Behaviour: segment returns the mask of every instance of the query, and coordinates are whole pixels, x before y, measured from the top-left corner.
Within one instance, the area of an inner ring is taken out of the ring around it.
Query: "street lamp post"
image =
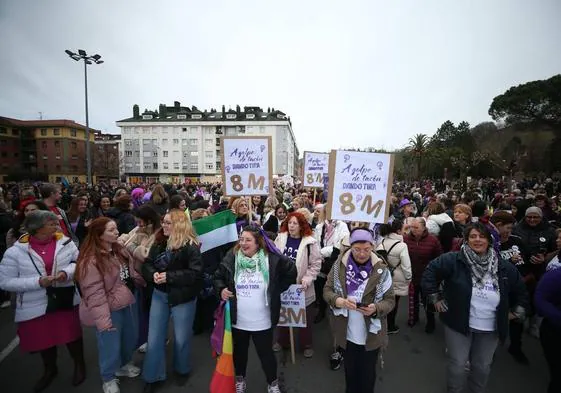
[[[101,60],[100,61],[101,57],[98,53],[92,56],[88,56],[85,50],[79,49],[77,54],[69,50],[65,50],[65,53],[71,58],[76,61],[84,60],[84,70],[85,92],[85,105],[86,127],[86,153],[87,175],[87,182],[89,185],[93,185],[92,178],[91,157],[90,134],[89,122],[88,99],[87,67],[88,65],[95,64],[101,64],[105,62]]]

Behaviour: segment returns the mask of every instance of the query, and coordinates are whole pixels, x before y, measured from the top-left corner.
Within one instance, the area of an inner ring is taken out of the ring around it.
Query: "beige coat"
[[[392,311],[395,305],[395,298],[392,285],[384,294],[381,301],[375,303],[376,288],[387,268],[383,261],[372,252],[371,259],[374,268],[366,286],[361,302],[368,304],[373,303],[376,305],[376,316],[381,322],[381,330],[376,334],[368,333],[365,347],[367,351],[373,350],[387,346],[387,314]],[[330,271],[323,293],[324,298],[331,308],[336,309],[335,301],[340,297],[347,298],[346,283],[346,268],[351,251],[349,250],[338,258],[335,264],[339,264],[339,281],[342,285],[343,294],[341,295],[335,292],[334,269]],[[347,330],[348,318],[341,315],[337,316],[330,314],[331,324],[336,344],[345,349],[347,341]],[[372,321],[371,317],[365,316],[365,322],[368,330]]]
[[[315,280],[321,269],[322,259],[317,241],[311,236],[307,236],[302,239],[297,252],[296,262],[297,272],[298,270],[296,283],[300,284],[305,280],[307,287],[305,294],[306,302],[306,306],[310,305],[316,300],[313,282]],[[275,243],[281,252],[284,253],[288,237],[288,232],[278,233]],[[309,254],[308,251],[308,245],[310,245],[309,250]]]
[[[395,269],[393,275],[393,288],[396,296],[408,296],[409,292],[409,284],[412,278],[412,273],[411,262],[407,246],[403,240],[403,236],[393,233],[385,237],[375,250],[377,251],[384,250],[389,251],[392,246],[396,244],[391,251],[387,258],[390,266]]]

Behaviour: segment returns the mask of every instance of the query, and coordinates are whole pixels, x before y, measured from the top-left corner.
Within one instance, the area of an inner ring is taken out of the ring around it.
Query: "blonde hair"
[[[467,222],[470,222],[472,217],[472,211],[471,207],[465,204],[457,204],[454,208],[454,212],[458,211],[458,212],[466,214],[468,217]]]
[[[156,205],[164,203],[168,201],[168,196],[165,190],[161,184],[157,184],[153,189],[151,197],[151,199]]]
[[[279,202],[275,195],[269,195],[266,200],[264,204],[264,208],[263,210],[265,214],[266,214],[271,211],[274,211],[275,209],[279,204]]]
[[[303,207],[298,209],[297,208],[296,212],[302,214],[305,218],[307,222],[311,225],[311,224],[313,220],[313,213],[310,212],[308,208]]]
[[[240,197],[233,201],[231,208],[236,213],[234,214],[239,215],[239,209],[241,204],[244,203],[249,207],[248,201],[244,198],[246,197]]]
[[[190,219],[186,213],[178,209],[172,209],[165,215],[169,215],[172,223],[172,227],[167,243],[167,249],[172,250],[176,250],[188,244],[198,246],[199,242],[193,229]]]

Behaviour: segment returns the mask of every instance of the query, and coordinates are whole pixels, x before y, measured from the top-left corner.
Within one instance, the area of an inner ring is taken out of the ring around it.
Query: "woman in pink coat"
[[[81,248],[76,270],[76,279],[80,285],[82,300],[80,307],[80,319],[85,326],[95,326],[99,355],[99,364],[104,393],[119,393],[119,389],[117,377],[137,377],[141,370],[132,363],[132,356],[136,348],[138,332],[138,318],[135,294],[137,286],[144,286],[145,283],[134,267],[134,261],[130,254],[118,241],[119,233],[115,222],[105,216],[96,219],[90,224],[88,234]]]
[[[294,262],[297,268],[297,277],[296,284],[301,284],[305,291],[306,315],[307,327],[297,329],[299,335],[300,346],[302,347],[305,357],[309,358],[313,356],[312,340],[312,323],[314,319],[315,309],[314,304],[316,299],[314,283],[321,269],[322,260],[319,246],[313,235],[312,229],[302,213],[294,212],[288,215],[281,225],[280,232],[275,241],[275,243],[281,252]],[[279,343],[275,345],[275,350],[289,347],[288,328],[278,328],[278,339]]]

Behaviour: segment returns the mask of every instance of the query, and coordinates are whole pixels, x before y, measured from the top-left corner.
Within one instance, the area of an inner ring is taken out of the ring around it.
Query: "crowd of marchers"
[[[534,179],[521,182],[475,181],[465,191],[446,181],[393,184],[390,217],[384,225],[326,219],[325,194],[279,184],[272,195],[229,198],[222,195],[221,185],[124,185],[117,187],[100,184],[93,187],[65,184],[3,185],[0,194],[0,283],[2,308],[14,308],[21,351],[40,355],[44,369],[35,386],[35,393],[45,390],[58,375],[57,354],[59,346],[66,346],[74,362],[72,385],[79,386],[86,378],[82,329],[95,330],[102,392],[119,393],[119,378],[143,378],[145,393],[163,389],[167,379],[184,386],[192,371],[191,347],[193,335],[212,330],[214,312],[220,301],[228,301],[231,307],[235,393],[245,393],[249,343],[253,340],[267,384],[268,393],[280,392],[275,352],[290,348],[288,330],[278,326],[281,294],[292,284],[300,284],[305,292],[307,326],[297,330],[300,353],[310,359],[317,347],[332,347],[329,363],[332,370],[343,368],[346,393],[375,392],[377,364],[390,339],[404,329],[415,329],[422,321],[426,334],[433,334],[440,323],[443,327],[447,361],[447,392],[484,392],[498,345],[507,343],[509,352],[518,363],[529,364],[523,348],[532,337],[539,338],[550,372],[549,393],[561,393],[561,287],[559,183],[554,179]],[[234,216],[239,239],[203,253],[193,222],[229,210]],[[314,326],[328,318],[332,341],[314,341]],[[173,378],[168,378],[165,352],[173,351]],[[142,364],[132,362],[135,351],[144,353]],[[398,307],[406,307],[406,320],[399,321]],[[168,337],[169,322],[175,327]]]

